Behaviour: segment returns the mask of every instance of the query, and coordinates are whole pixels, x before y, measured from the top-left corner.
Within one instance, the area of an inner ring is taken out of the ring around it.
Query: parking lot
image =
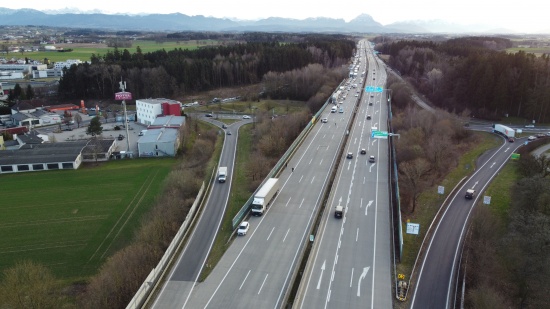
[[[137,141],[139,138],[138,134],[141,130],[146,129],[146,126],[138,123],[132,122],[128,122],[128,136],[127,137],[126,129],[121,127],[121,130],[114,130],[115,126],[122,126],[123,122],[115,122],[114,119],[106,123],[102,120],[103,133],[100,135],[104,138],[115,139],[116,145],[115,151],[131,151],[137,154]],[[82,117],[83,121],[78,129],[76,124],[71,126],[73,131],[61,131],[59,134],[54,132],[59,126],[53,126],[41,128],[35,128],[39,133],[48,135],[51,139],[53,137],[55,142],[66,142],[86,139],[90,139],[92,136],[85,134],[89,123],[89,117],[85,116],[88,118]],[[124,136],[123,140],[118,140],[119,134]],[[66,125],[62,125],[62,129],[68,128]],[[129,143],[130,149],[128,149],[128,137],[129,135]]]

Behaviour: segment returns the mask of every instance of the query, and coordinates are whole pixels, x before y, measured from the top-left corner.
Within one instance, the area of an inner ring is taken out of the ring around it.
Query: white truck
[[[499,124],[494,124],[493,127],[493,132],[495,133],[499,133],[507,137],[508,138],[514,138],[515,136],[515,130],[506,126]]]
[[[262,216],[269,204],[280,188],[280,185],[277,178],[269,178],[254,196],[252,204],[251,214],[257,216]]]
[[[224,183],[226,182],[227,174],[227,167],[219,167],[218,172],[218,182],[220,183]]]

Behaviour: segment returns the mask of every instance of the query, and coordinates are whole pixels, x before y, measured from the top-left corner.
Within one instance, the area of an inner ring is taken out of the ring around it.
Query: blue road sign
[[[369,86],[365,87],[365,92],[383,92],[383,88],[381,87],[380,87]]]

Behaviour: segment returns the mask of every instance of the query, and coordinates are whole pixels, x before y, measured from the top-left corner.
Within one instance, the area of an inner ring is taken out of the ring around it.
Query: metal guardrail
[[[141,308],[147,299],[155,289],[157,284],[167,268],[186,234],[190,224],[193,220],[198,207],[202,202],[206,189],[204,181],[187,216],[165,252],[163,256],[155,268],[153,268],[131,300],[126,307],[126,309],[134,309]]]
[[[232,228],[235,229],[238,225],[248,213],[250,211],[252,202],[254,196],[267,180],[275,175],[279,174],[284,164],[286,164],[293,154],[297,148],[303,141],[311,129],[331,100],[332,94],[327,100],[326,100],[324,104],[319,110],[312,118],[311,120],[302,131],[283,155],[268,174],[266,177],[241,208],[232,220]],[[336,92],[345,81],[344,79],[333,93]]]

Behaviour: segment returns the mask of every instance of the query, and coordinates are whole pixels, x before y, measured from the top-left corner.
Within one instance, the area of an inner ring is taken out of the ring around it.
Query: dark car
[[[121,134],[117,137],[118,140],[122,140],[126,137],[125,136]]]
[[[205,113],[205,117],[212,117],[214,116],[210,113],[206,114]]]
[[[346,157],[349,159],[352,159],[353,158],[353,154],[351,152],[349,153],[348,153]]]

